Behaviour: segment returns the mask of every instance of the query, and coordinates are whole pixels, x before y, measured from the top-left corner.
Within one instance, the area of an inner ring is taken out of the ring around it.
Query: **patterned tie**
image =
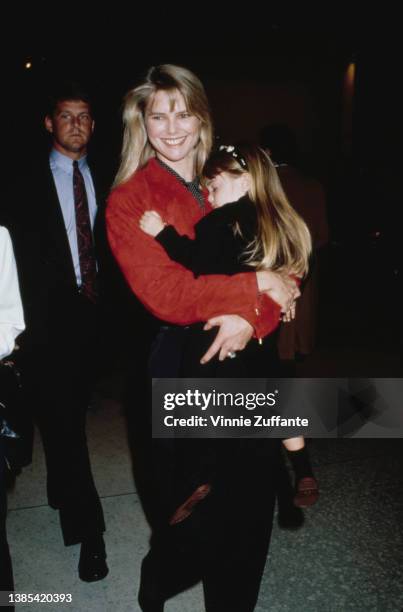
[[[81,285],[80,292],[92,302],[96,302],[97,298],[96,275],[96,263],[94,253],[93,240],[89,212],[88,203],[84,180],[78,165],[78,161],[73,161],[73,183],[76,223],[77,238],[81,278]]]

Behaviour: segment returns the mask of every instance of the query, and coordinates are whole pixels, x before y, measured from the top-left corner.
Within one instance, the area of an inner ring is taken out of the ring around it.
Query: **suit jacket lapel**
[[[52,172],[48,164],[47,171],[47,190],[48,194],[46,211],[45,212],[44,227],[46,228],[47,252],[54,259],[56,259],[65,270],[72,283],[76,283],[73,260],[59,200]]]

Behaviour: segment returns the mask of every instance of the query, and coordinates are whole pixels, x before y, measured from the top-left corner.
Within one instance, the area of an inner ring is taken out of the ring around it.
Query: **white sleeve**
[[[11,240],[8,232],[4,227],[0,227],[0,359],[4,358],[13,351],[15,344],[15,339],[25,328],[22,304],[19,288],[17,270]]]

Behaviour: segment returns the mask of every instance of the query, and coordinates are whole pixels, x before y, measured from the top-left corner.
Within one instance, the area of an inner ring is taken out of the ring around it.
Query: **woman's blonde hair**
[[[162,90],[168,92],[172,97],[172,104],[175,99],[175,93],[179,92],[183,97],[188,111],[196,116],[201,122],[200,140],[196,152],[196,174],[200,174],[212,147],[213,131],[210,111],[205,91],[201,82],[190,70],[176,65],[165,64],[150,68],[143,82],[127,93],[124,100],[123,116],[124,130],[121,163],[114,182],[114,187],[128,180],[137,169],[143,167],[155,153],[148,140],[145,123],[145,113],[156,92]]]
[[[204,180],[212,179],[218,174],[225,172],[235,176],[239,176],[248,172],[251,180],[248,195],[257,208],[257,235],[248,246],[245,252],[245,262],[259,270],[268,268],[278,271],[286,271],[301,277],[307,273],[309,264],[309,257],[312,249],[310,233],[306,224],[289,202],[283,189],[276,169],[267,153],[256,145],[242,144],[234,147],[226,147],[213,154],[207,162],[203,172]],[[241,229],[237,223],[233,229],[241,234]]]

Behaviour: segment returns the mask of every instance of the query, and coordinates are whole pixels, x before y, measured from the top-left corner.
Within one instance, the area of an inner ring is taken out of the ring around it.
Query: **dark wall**
[[[396,128],[400,110],[394,101],[393,84],[395,77],[386,51],[372,51],[371,42],[363,41],[354,28],[308,28],[303,24],[265,23],[245,34],[245,28],[236,33],[215,28],[213,21],[210,30],[189,32],[187,40],[167,34],[163,39],[149,15],[144,21],[144,28],[153,26],[154,44],[145,44],[136,35],[142,27],[138,20],[127,32],[106,19],[102,29],[92,28],[89,36],[78,45],[71,44],[74,37],[82,35],[80,28],[63,33],[52,27],[18,36],[10,48],[3,77],[13,97],[3,96],[5,122],[3,130],[11,165],[15,155],[35,155],[38,148],[46,147],[47,139],[42,126],[45,93],[55,79],[73,77],[87,84],[95,97],[97,129],[91,148],[117,165],[121,143],[121,105],[124,94],[151,65],[164,62],[180,63],[195,71],[205,84],[213,111],[217,134],[226,142],[242,139],[257,140],[260,127],[275,122],[287,123],[296,133],[303,167],[322,181],[328,190],[332,221],[338,232],[344,232],[344,217],[355,210],[354,227],[359,226],[361,219],[376,214],[376,194],[388,189],[392,181],[385,160],[390,158],[389,152],[396,144]],[[343,85],[346,68],[352,59],[356,61],[357,71],[352,148],[343,141]],[[24,62],[32,59],[32,70],[24,70]],[[368,174],[377,181],[374,189],[367,179]],[[393,200],[396,189],[393,185],[389,201]],[[254,15],[253,26],[260,20]]]
[[[136,46],[129,54],[127,48],[105,48],[101,41],[95,41],[91,49],[67,53],[58,48],[29,53],[20,49],[17,58],[9,68],[7,78],[18,100],[18,122],[7,127],[12,147],[27,133],[32,144],[43,137],[42,120],[45,93],[52,83],[63,76],[81,80],[93,90],[97,112],[97,136],[114,155],[119,150],[121,133],[120,108],[124,93],[131,87],[150,65],[163,62],[179,63],[193,69],[202,79],[206,87],[213,111],[217,134],[226,140],[246,139],[257,140],[260,127],[268,123],[281,121],[290,125],[296,131],[302,154],[315,173],[325,174],[328,161],[340,145],[340,110],[343,76],[348,54],[342,49],[326,48],[319,42],[304,45],[302,52],[295,39],[277,33],[277,42],[270,38],[270,45],[264,38],[257,47],[247,47],[247,53],[236,54],[223,43],[217,51],[189,52],[188,48],[140,52]],[[29,70],[24,69],[24,62],[31,58],[33,67]]]

